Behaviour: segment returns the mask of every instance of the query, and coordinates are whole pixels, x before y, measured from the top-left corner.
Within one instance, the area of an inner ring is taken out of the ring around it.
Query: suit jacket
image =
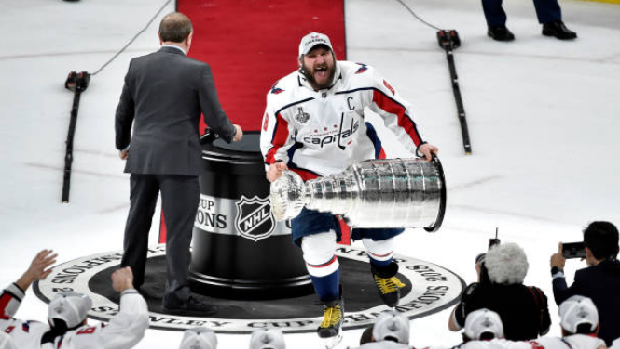
[[[598,308],[600,329],[599,334],[599,338],[603,339],[609,347],[612,344],[613,340],[620,337],[620,262],[616,261],[603,261],[597,266],[591,266],[576,271],[573,283],[569,288],[564,277],[556,277],[553,281],[553,288],[555,300],[558,305],[573,295],[577,294],[591,298],[593,302]]]
[[[199,175],[201,154],[199,126],[201,111],[209,128],[229,143],[237,131],[222,109],[217,96],[212,71],[206,63],[187,57],[177,48],[164,46],[158,51],[142,57],[132,59],[130,65],[116,112],[116,147],[120,150],[131,146],[125,172],[135,174],[172,175]]]

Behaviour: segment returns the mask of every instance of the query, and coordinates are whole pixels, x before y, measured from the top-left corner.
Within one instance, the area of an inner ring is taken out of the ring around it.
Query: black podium
[[[192,289],[202,293],[232,298],[254,299],[291,297],[312,292],[312,285],[303,260],[301,251],[292,241],[290,228],[283,222],[277,222],[271,213],[269,202],[269,184],[265,174],[265,167],[259,146],[259,132],[246,132],[240,142],[228,144],[224,141],[214,137],[209,131],[202,138],[202,170],[200,178],[200,203],[193,231],[191,264],[189,270]]]

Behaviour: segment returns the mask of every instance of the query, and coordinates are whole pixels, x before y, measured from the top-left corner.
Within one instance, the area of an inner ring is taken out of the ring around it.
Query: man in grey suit
[[[175,12],[164,17],[160,23],[158,35],[161,47],[158,51],[142,57],[132,59],[119,102],[116,115],[116,144],[121,160],[127,160],[125,172],[131,174],[131,205],[125,229],[124,250],[121,266],[130,266],[134,274],[134,285],[138,290],[144,281],[148,234],[160,191],[162,199],[162,208],[165,213],[167,232],[166,254],[167,266],[166,290],[162,303],[164,310],[170,313],[186,313],[197,312],[200,316],[215,313],[216,307],[202,303],[191,296],[187,280],[192,229],[199,202],[199,181],[201,154],[199,135],[199,119],[202,112],[209,127],[227,142],[241,140],[242,134],[240,126],[231,123],[222,109],[217,97],[211,68],[205,63],[186,57],[191,44],[193,35],[191,22],[185,15]]]

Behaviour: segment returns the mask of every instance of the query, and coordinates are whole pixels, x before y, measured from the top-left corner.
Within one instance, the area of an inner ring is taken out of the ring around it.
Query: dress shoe
[[[553,22],[544,23],[543,26],[542,34],[546,36],[554,36],[560,40],[569,40],[574,39],[578,36],[576,33],[568,29],[562,21],[555,21]]]
[[[515,37],[513,33],[509,31],[507,27],[502,25],[503,26],[497,26],[489,27],[488,34],[489,37],[496,41],[507,42],[512,41],[516,38]]]
[[[162,302],[164,314],[165,313],[172,315],[182,315],[202,317],[209,316],[215,314],[218,308],[213,305],[206,304],[191,296],[186,301],[181,301],[175,296],[170,294],[166,294]]]
[[[144,290],[144,288],[140,287],[135,287],[134,289],[139,293],[146,299],[156,299],[157,297],[153,294],[148,291]]]

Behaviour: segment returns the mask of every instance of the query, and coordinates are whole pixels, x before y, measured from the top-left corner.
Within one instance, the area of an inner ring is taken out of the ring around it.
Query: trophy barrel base
[[[263,299],[278,299],[303,296],[310,294],[314,291],[309,275],[294,278],[277,280],[250,280],[228,279],[221,278],[205,275],[190,271],[190,282],[192,291],[208,296],[232,299],[241,299],[245,300],[250,299],[258,300]]]

